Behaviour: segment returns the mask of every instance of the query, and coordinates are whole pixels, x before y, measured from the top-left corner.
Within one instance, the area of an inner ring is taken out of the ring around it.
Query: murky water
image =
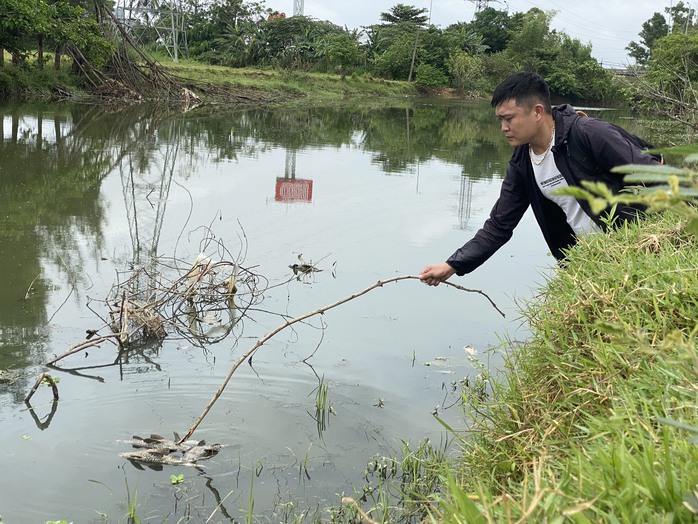
[[[532,296],[553,263],[529,214],[511,241],[482,269],[455,282],[485,291],[508,316],[504,320],[483,297],[444,286],[429,288],[413,280],[394,282],[280,332],[256,352],[251,365],[243,364],[193,436],[225,447],[201,468],[166,466],[160,471],[140,469],[120,456],[132,435],[186,433],[211,399],[233,363],[259,339],[285,321],[340,300],[383,279],[417,273],[425,264],[444,260],[480,226],[495,199],[510,151],[487,104],[423,100],[311,109],[202,109],[183,114],[156,107],[0,106],[0,274],[0,425],[1,466],[0,515],[5,523],[66,519],[75,522],[125,522],[130,499],[141,522],[230,522],[247,518],[251,499],[257,518],[280,520],[307,507],[312,515],[327,519],[326,509],[363,485],[365,465],[375,454],[392,455],[429,437],[435,444],[448,438],[433,412],[458,429],[466,424],[457,405],[460,380],[480,373],[463,348],[473,346],[481,363],[496,368],[502,358],[485,350],[498,344],[500,336],[525,337],[515,302]],[[88,329],[110,334],[104,323],[122,295],[113,291],[137,269],[148,265],[156,285],[175,272],[170,262],[176,258],[183,273],[202,251],[214,261],[238,261],[246,283],[255,287],[254,306],[236,312],[237,323],[230,330],[226,318],[186,315],[186,299],[176,313],[182,323],[163,342],[139,346],[121,356],[112,340],[59,360],[53,369],[44,364],[85,339]],[[44,370],[57,380],[60,400],[53,403],[50,387],[42,386],[27,405],[24,398]],[[326,425],[316,419],[316,398],[318,386],[327,387]],[[293,264],[307,264],[321,271],[294,275]],[[169,476],[181,474],[184,482],[173,486]]]

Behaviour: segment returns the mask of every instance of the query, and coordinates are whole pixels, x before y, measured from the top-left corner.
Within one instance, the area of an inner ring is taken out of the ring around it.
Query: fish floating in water
[[[160,470],[163,465],[182,466],[198,466],[197,461],[211,458],[223,447],[219,444],[208,444],[203,440],[198,441],[188,440],[178,444],[179,436],[174,432],[175,440],[167,439],[154,433],[145,438],[134,436],[131,440],[121,441],[130,444],[135,448],[141,448],[137,451],[120,453],[120,456],[129,460],[139,469],[143,469],[140,464],[144,464],[153,469]]]

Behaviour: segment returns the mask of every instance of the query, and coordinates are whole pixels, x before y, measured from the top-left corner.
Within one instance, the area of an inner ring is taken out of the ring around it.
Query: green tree
[[[547,79],[553,93],[577,100],[596,101],[604,100],[615,93],[611,75],[591,56],[591,46],[582,44],[579,40],[571,38],[563,32],[551,31],[548,25],[554,13],[546,13],[535,7],[524,14],[521,31],[514,33],[504,53],[509,60],[516,65],[516,69],[536,71]]]
[[[295,16],[290,18],[275,18],[263,21],[259,24],[262,39],[265,43],[261,62],[282,67],[300,68],[309,69],[321,59],[318,53],[318,47],[322,48],[321,41],[332,34],[346,34],[345,30],[327,21],[318,21],[302,16]]]
[[[374,58],[373,69],[378,75],[389,78],[407,80],[410,71],[415,44],[416,33],[402,33],[397,35],[385,51]],[[416,53],[418,59],[423,52],[423,49],[418,43]]]
[[[413,24],[419,27],[423,27],[427,22],[429,18],[425,13],[429,10],[425,8],[418,8],[400,3],[390,8],[388,12],[380,12],[380,18],[381,20],[390,24],[395,24],[408,23]]]
[[[23,62],[29,50],[36,46],[40,35],[44,35],[50,32],[52,17],[50,6],[43,0],[0,0],[0,40],[0,49],[5,49],[11,53],[15,64],[19,64]]]
[[[330,67],[338,67],[343,80],[349,68],[358,64],[362,57],[358,41],[348,33],[335,33],[325,36],[323,42],[324,54]]]
[[[110,48],[103,36],[94,17],[88,15],[87,11],[79,3],[66,0],[0,0],[0,36],[0,48],[6,49],[12,54],[14,63],[19,64],[23,62],[28,54],[38,49],[39,59],[39,67],[43,67],[43,53],[45,43],[52,43],[58,47],[72,45],[79,49],[83,55],[96,61],[103,61]]]
[[[520,69],[533,71],[540,70],[543,63],[550,63],[558,48],[555,38],[551,33],[549,27],[551,16],[538,8],[533,8],[524,14],[520,30],[512,35],[505,51],[513,61],[519,64]]]
[[[244,58],[250,54],[247,47],[253,39],[257,31],[256,24],[262,18],[263,8],[259,2],[246,2],[242,0],[219,0],[201,7],[197,5],[189,17],[187,35],[189,50],[192,57],[197,57],[212,63],[224,63],[228,65],[246,65]]]
[[[642,65],[646,65],[650,59],[652,50],[656,41],[669,33],[669,27],[664,17],[659,13],[655,12],[652,17],[642,24],[642,29],[639,34],[640,38],[640,42],[631,41],[626,48],[630,56],[635,59],[638,64]]]
[[[674,32],[657,41],[649,64],[647,74],[639,88],[639,95],[653,108],[691,128],[695,133],[698,129],[698,91],[695,86],[698,81],[698,31],[690,31],[686,33]]]
[[[446,28],[443,32],[444,37],[446,40],[446,44],[450,52],[463,51],[474,55],[483,53],[488,51],[489,47],[485,42],[483,36],[467,24],[461,23],[457,23]]]
[[[482,42],[487,48],[487,53],[494,53],[503,51],[507,46],[513,34],[520,31],[523,21],[523,13],[518,13],[510,17],[507,11],[496,10],[490,6],[475,13],[473,21],[467,24],[467,28],[479,34],[482,38]]]
[[[472,55],[464,51],[458,51],[450,55],[447,63],[448,71],[453,80],[454,87],[462,91],[471,91],[479,89],[483,86],[482,79],[484,72],[484,65],[482,57]]]
[[[51,5],[53,10],[52,29],[49,35],[50,40],[56,49],[63,49],[71,45],[77,47],[82,55],[96,65],[101,66],[113,50],[113,46],[106,40],[95,17],[89,16],[85,8],[65,0],[59,0]],[[56,67],[60,57],[56,56]]]
[[[671,17],[671,32],[676,33],[686,33],[691,30],[696,28],[696,11],[690,5],[686,5],[683,1],[679,1],[676,5],[666,8],[665,11]]]
[[[429,87],[443,87],[448,85],[449,81],[445,73],[440,69],[428,63],[423,63],[418,66],[416,70],[416,77],[415,81],[418,86]]]

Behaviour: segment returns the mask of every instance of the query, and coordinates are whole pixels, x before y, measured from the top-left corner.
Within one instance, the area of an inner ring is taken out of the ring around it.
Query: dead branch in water
[[[66,357],[84,350],[90,347],[99,346],[100,343],[113,338],[118,338],[122,335],[119,333],[113,333],[88,339],[75,345],[59,356],[46,363],[47,366],[50,366]]]
[[[52,388],[54,400],[58,400],[59,396],[58,393],[58,389],[56,383],[49,373],[43,372],[37,379],[35,384],[32,388],[27,396],[23,401],[28,402],[35,393],[44,380],[48,382]]]
[[[222,394],[233,375],[240,365],[249,358],[265,343],[285,328],[319,314],[323,314],[327,311],[361,296],[372,290],[383,286],[388,283],[411,279],[420,280],[420,277],[415,275],[404,275],[380,281],[360,291],[326,306],[320,308],[313,311],[286,321],[286,322],[258,340],[254,345],[236,360],[221,385],[196,421],[184,435],[179,442],[189,439]],[[504,314],[489,297],[482,290],[469,289],[446,281],[442,283],[463,291],[477,293],[484,296],[502,316],[506,316]]]
[[[215,239],[210,229],[205,228],[206,237],[201,246],[202,251],[193,262],[175,258],[153,257],[143,266],[131,267],[127,273],[117,272],[117,280],[101,303],[108,313],[99,316],[103,323],[101,328],[87,331],[88,337],[46,364],[52,365],[64,358],[107,341],[114,342],[120,353],[168,337],[180,338],[203,348],[226,338],[250,309],[262,302],[266,288],[264,279],[243,266],[245,245],[237,257],[231,254],[220,240]],[[100,336],[98,332],[106,328],[112,331]]]

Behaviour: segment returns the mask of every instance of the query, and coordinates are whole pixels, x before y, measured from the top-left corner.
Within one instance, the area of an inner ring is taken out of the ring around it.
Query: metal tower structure
[[[491,0],[465,0],[468,2],[475,4],[476,8],[476,12],[478,12],[488,7],[488,3],[489,4]]]
[[[507,14],[509,11],[509,4],[507,0],[465,0],[468,2],[475,4],[476,9],[475,11],[476,13],[488,7],[490,3],[495,2],[493,3],[503,4],[506,8]]]
[[[186,30],[186,11],[184,7],[184,0],[171,0],[165,3],[158,0],[116,0],[114,11],[116,17],[132,37],[138,42],[140,35],[146,33],[137,29],[152,29],[156,32],[159,42],[164,45],[171,58],[176,62],[182,54],[188,53],[188,48]]]
[[[304,0],[294,0],[294,3],[293,16],[303,16],[304,14]]]

